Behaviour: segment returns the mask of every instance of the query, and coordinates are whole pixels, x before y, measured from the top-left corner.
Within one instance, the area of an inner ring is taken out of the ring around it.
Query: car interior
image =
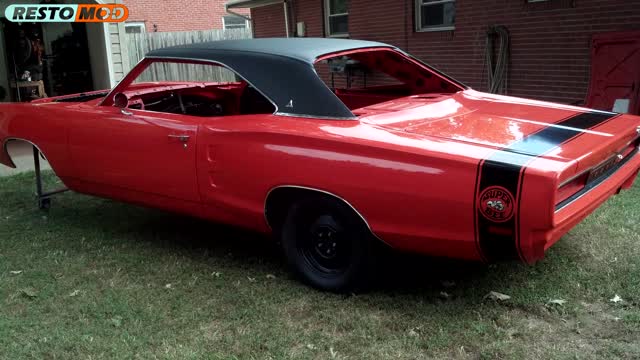
[[[124,92],[128,100],[127,108],[158,112],[206,117],[255,114],[272,114],[276,107],[256,89],[225,68],[213,65],[191,64],[152,63]],[[324,82],[355,115],[364,115],[369,112],[365,109],[377,104],[386,103],[401,98],[414,97],[426,102],[462,90],[460,86],[436,72],[395,51],[377,49],[366,51],[358,51],[320,59],[315,65],[317,72]],[[203,83],[202,79],[212,79]]]
[[[156,86],[143,91],[132,91],[129,100],[129,108],[149,111],[207,117],[234,115],[259,114],[272,114],[275,110],[275,106],[255,89],[244,82],[228,82],[224,83],[211,83],[185,84],[181,86]]]
[[[459,85],[432,70],[417,63],[413,60],[395,51],[378,49],[369,51],[356,51],[352,53],[324,59],[316,63],[316,70],[343,103],[357,115],[356,110],[402,98],[413,96],[418,96],[422,99],[435,99],[462,90]]]

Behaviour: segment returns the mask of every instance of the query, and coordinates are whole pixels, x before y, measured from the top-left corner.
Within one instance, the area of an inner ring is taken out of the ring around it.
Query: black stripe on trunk
[[[480,162],[477,182],[474,214],[475,218],[476,243],[486,261],[495,261],[522,258],[519,243],[519,212],[521,187],[527,164],[536,158],[549,152],[566,142],[578,137],[588,129],[595,127],[614,117],[619,114],[606,112],[592,111],[570,117],[530,135],[494,153],[486,159]]]

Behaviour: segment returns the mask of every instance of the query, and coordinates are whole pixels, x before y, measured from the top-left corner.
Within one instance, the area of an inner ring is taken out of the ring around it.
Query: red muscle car
[[[345,291],[361,285],[374,265],[377,242],[396,249],[442,257],[487,261],[516,260],[532,263],[542,258],[549,247],[608,198],[631,186],[640,168],[640,117],[478,92],[436,70],[395,47],[381,43],[351,40],[298,38],[238,40],[187,45],[151,51],[113,90],[44,99],[25,104],[0,105],[0,163],[13,167],[5,145],[16,140],[32,143],[48,160],[58,177],[72,191],[183,213],[277,235],[292,269],[311,285],[324,290]]]

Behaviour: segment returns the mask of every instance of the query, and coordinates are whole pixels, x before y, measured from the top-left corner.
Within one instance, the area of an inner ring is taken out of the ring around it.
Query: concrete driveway
[[[21,172],[30,171],[34,169],[33,153],[32,146],[26,143],[17,141],[12,141],[8,143],[8,151],[10,155],[17,167],[16,170],[0,164],[0,177],[5,176],[9,176],[17,174]],[[40,164],[42,169],[51,169],[47,161],[41,158]]]

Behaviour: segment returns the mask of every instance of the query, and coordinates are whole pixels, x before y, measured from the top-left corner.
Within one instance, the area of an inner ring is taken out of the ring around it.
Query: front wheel
[[[305,282],[318,289],[335,292],[352,291],[366,286],[370,278],[376,256],[374,255],[372,236],[364,221],[349,206],[338,200],[322,196],[312,196],[297,201],[290,208],[282,229],[281,239],[287,261],[292,268]]]

